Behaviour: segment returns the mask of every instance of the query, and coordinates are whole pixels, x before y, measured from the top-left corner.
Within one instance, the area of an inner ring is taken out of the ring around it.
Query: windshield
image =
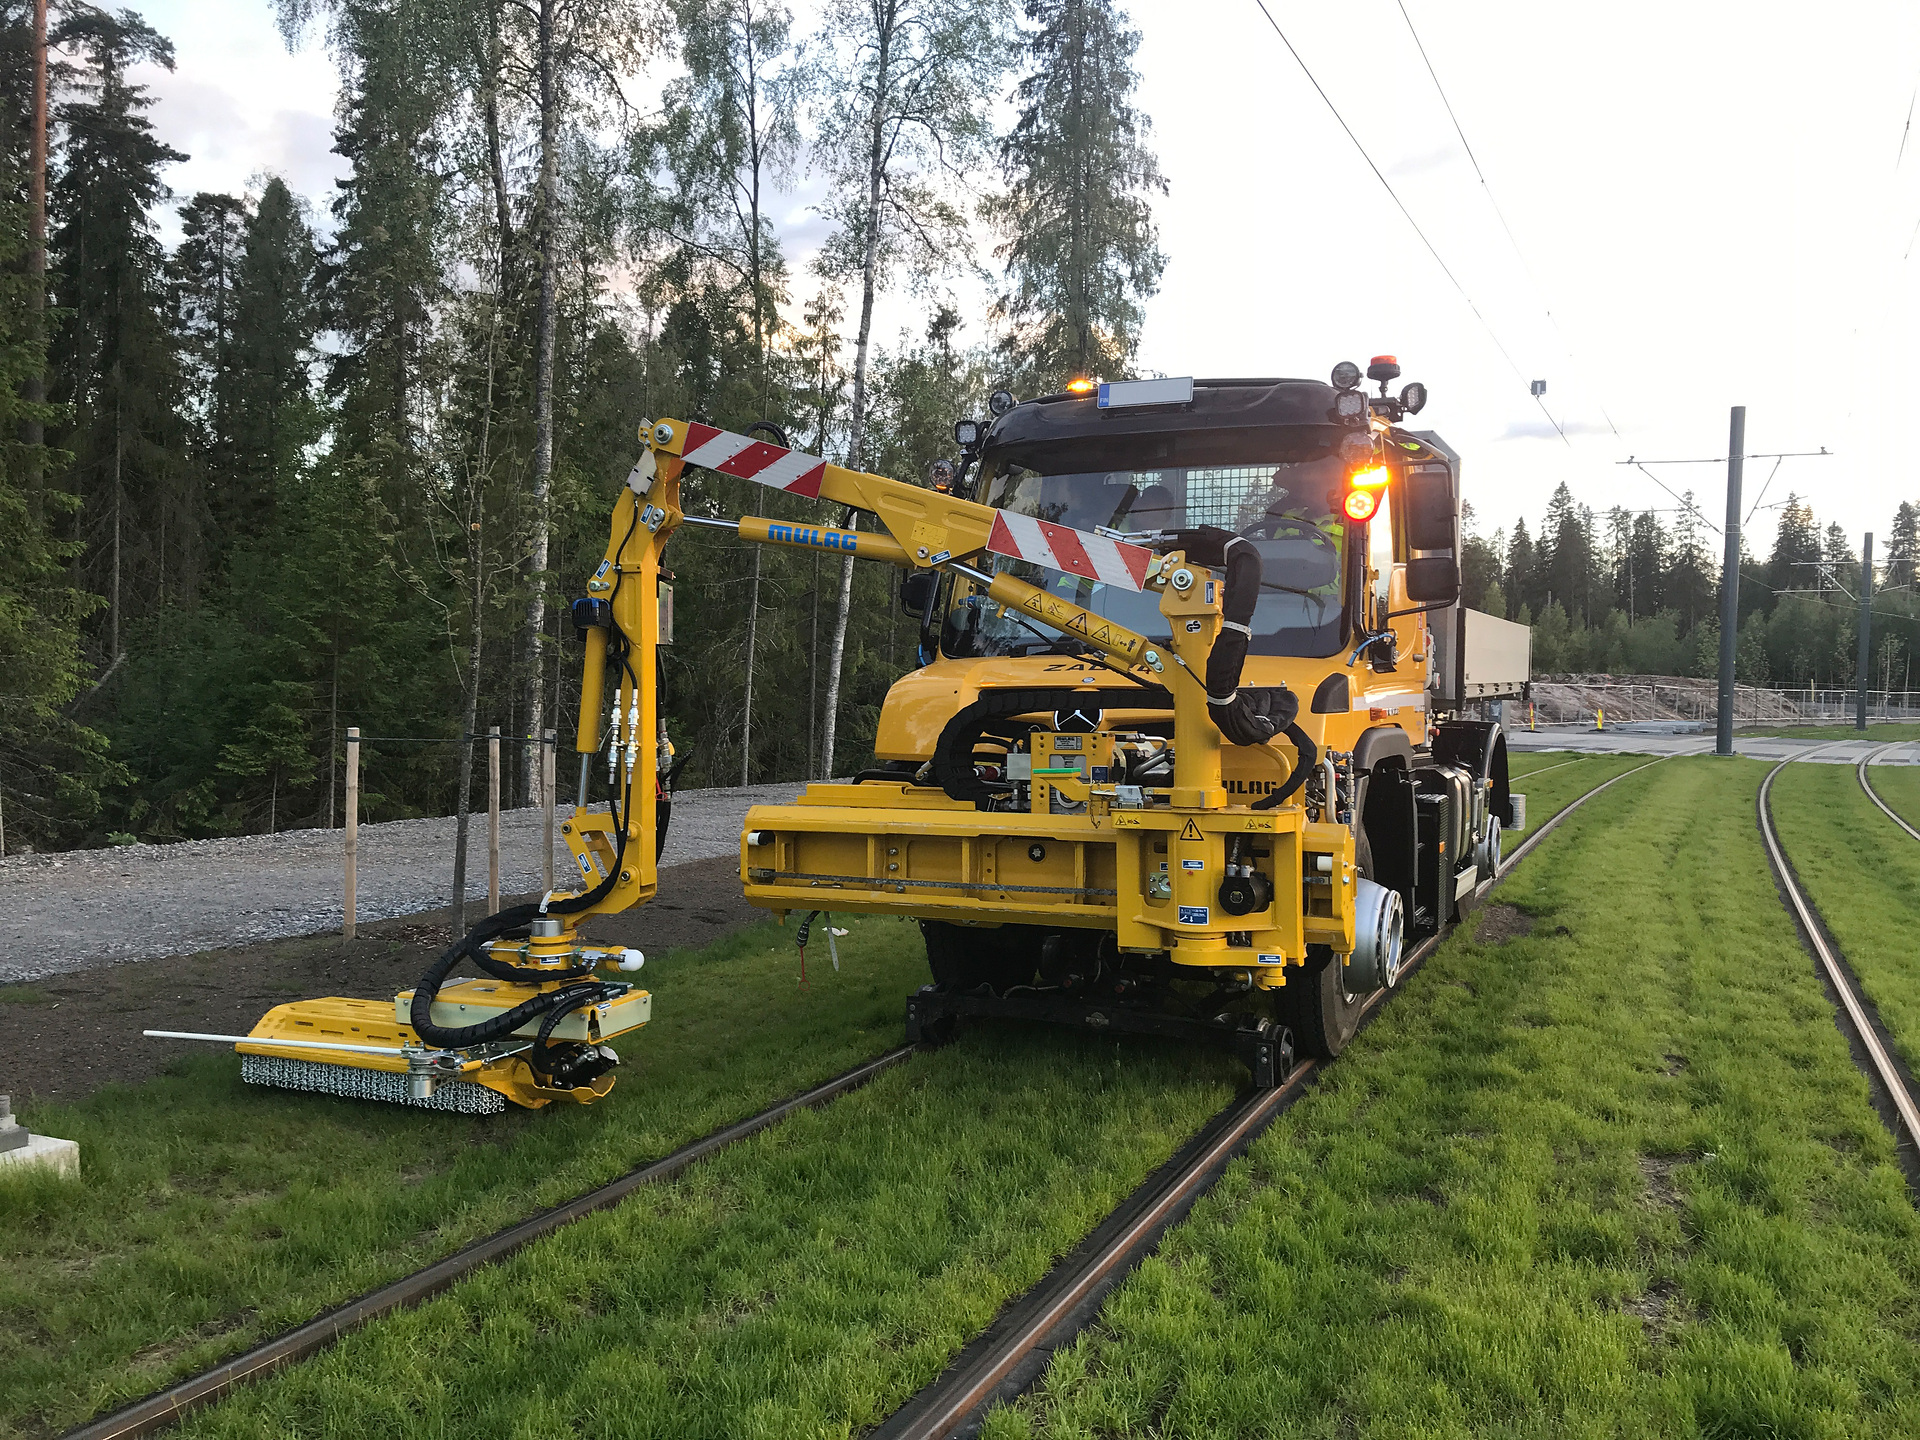
[[[990,505],[1089,532],[1097,526],[1132,532],[1215,526],[1252,539],[1262,558],[1262,588],[1251,625],[1250,653],[1323,657],[1339,651],[1346,636],[1343,587],[1346,525],[1340,510],[1345,472],[1334,457],[1322,453],[1311,458],[1242,465],[1051,473],[988,460],[981,489]],[[940,648],[951,657],[1033,654],[1053,648],[1052,631],[1031,629],[1006,615],[975,586],[961,579],[950,585]],[[1167,640],[1169,631],[1155,592],[1135,592],[1004,557],[987,556],[995,573],[1008,572],[1152,639]]]

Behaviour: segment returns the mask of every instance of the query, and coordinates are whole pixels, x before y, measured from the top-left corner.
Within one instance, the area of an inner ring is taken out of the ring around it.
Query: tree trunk
[[[119,364],[116,360],[114,368],[115,403],[114,440],[114,465],[112,503],[112,567],[109,622],[109,665],[117,663],[121,656],[122,568],[121,542],[123,494],[121,406]]]
[[[753,685],[756,650],[757,615],[759,609],[763,547],[756,544],[752,547],[753,553],[747,623],[745,684],[744,688],[741,775],[740,783],[743,787],[750,784],[752,718],[753,714]]]
[[[555,244],[559,108],[555,56],[554,13],[559,0],[541,0],[538,33],[538,70],[540,121],[540,175],[536,211],[539,271],[534,393],[533,524],[528,566],[531,588],[525,620],[524,734],[539,735],[544,714],[543,657],[551,477],[553,462],[553,402],[557,291]],[[535,791],[536,746],[521,746],[525,794]]]
[[[494,347],[498,324],[497,311],[489,338],[487,383],[478,461],[471,481],[467,514],[467,549],[470,589],[469,647],[456,808],[456,836],[451,925],[456,936],[463,936],[470,823],[470,791],[484,644],[485,557],[484,550],[485,487],[490,468],[490,435],[495,374]]]
[[[876,92],[871,122],[867,208],[861,315],[856,347],[848,466],[856,471],[864,468],[868,360],[878,277],[879,246],[882,222],[880,208],[886,167],[885,131],[889,77],[891,30],[881,31],[876,72]],[[844,557],[828,664],[821,750],[821,777],[832,777],[845,640],[848,626],[853,576],[853,556]]]
[[[47,250],[47,204],[46,200],[48,95],[47,62],[47,0],[34,0],[33,83],[29,167],[29,242],[27,258],[30,337],[37,342],[43,339]],[[37,449],[44,441],[43,422],[36,416],[28,419],[23,428],[23,440],[37,452],[28,457],[31,475],[37,479],[40,463]],[[24,399],[37,405],[45,400],[45,375],[39,366],[24,379]]]

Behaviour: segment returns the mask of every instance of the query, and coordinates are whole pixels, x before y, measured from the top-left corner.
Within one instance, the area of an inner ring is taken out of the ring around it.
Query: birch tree
[[[670,263],[684,273],[716,272],[747,314],[755,348],[754,416],[762,421],[772,419],[771,342],[780,325],[778,306],[786,297],[786,267],[764,203],[769,186],[790,178],[799,147],[796,73],[789,63],[791,16],[776,0],[680,0],[675,9],[685,74],[666,88],[664,118],[635,135],[634,166],[644,181],[639,221],[642,243],[664,244],[678,255]],[[751,783],[753,690],[762,579],[762,549],[752,548],[746,629],[740,784]],[[664,171],[670,188],[662,190],[652,183],[655,171]]]
[[[817,42],[819,59],[812,78],[819,101],[819,161],[832,187],[825,211],[836,227],[820,263],[825,274],[859,284],[860,300],[853,364],[848,465],[865,467],[869,400],[869,370],[875,301],[904,264],[921,286],[971,258],[965,214],[951,197],[990,153],[988,108],[1004,65],[1000,18],[1004,7],[993,0],[829,0]],[[852,588],[852,556],[844,558],[828,662],[821,758],[822,774],[833,775],[840,682]]]

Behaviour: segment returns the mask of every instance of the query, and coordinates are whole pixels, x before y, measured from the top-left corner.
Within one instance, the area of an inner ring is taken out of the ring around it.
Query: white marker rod
[[[320,1049],[372,1054],[397,1055],[407,1053],[404,1049],[395,1047],[381,1047],[332,1042],[281,1039],[276,1037],[258,1037],[155,1030],[144,1030],[142,1035],[152,1038],[167,1038],[224,1043],[249,1043],[287,1048]]]

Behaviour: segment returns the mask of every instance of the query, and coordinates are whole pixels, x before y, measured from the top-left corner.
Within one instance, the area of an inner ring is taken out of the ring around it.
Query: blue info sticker
[[[1196,859],[1182,859],[1182,864],[1183,870],[1190,871],[1202,871],[1205,867],[1205,861]]]
[[[1184,925],[1207,925],[1209,921],[1209,906],[1186,906],[1178,906],[1178,923]]]

